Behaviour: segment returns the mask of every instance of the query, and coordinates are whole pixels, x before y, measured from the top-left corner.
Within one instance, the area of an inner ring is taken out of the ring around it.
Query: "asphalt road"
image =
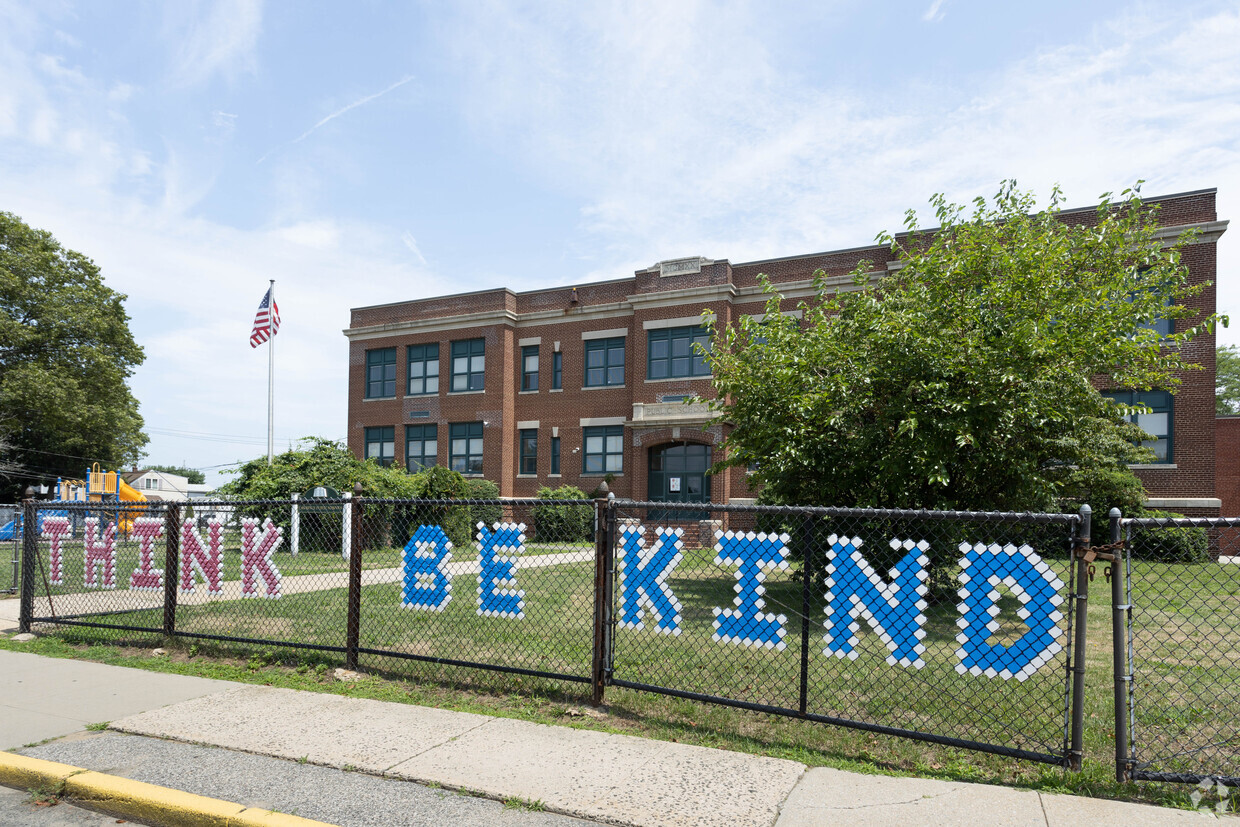
[[[19,751],[24,754],[251,806],[275,810],[346,827],[395,827],[399,825],[451,825],[484,824],[499,827],[574,827],[588,822],[438,788],[325,767],[166,740],[107,732],[88,732]],[[45,824],[90,825],[113,824],[117,821],[86,812],[91,821],[49,821]],[[46,822],[19,820],[6,823],[42,825]]]
[[[32,803],[28,792],[0,786],[0,827],[105,827],[110,827],[119,823],[134,824],[139,822],[125,821],[74,806],[63,801],[52,806],[39,806]]]

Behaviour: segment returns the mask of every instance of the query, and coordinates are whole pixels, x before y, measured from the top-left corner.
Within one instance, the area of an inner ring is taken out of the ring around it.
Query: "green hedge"
[[[1209,539],[1206,529],[1189,527],[1134,527],[1132,531],[1132,548],[1135,559],[1142,560],[1169,563],[1209,563]],[[1170,512],[1148,510],[1139,516],[1157,518],[1175,518],[1183,515]]]
[[[544,500],[586,500],[581,506],[567,505],[537,505],[532,508],[533,539],[541,543],[577,543],[589,541],[592,535],[594,520],[594,509],[589,507],[586,493],[570,484],[553,489],[543,486],[537,491],[537,498]]]
[[[470,523],[476,535],[478,523],[483,523],[486,527],[491,528],[497,523],[504,520],[504,508],[500,503],[483,505],[475,504],[470,505]],[[470,500],[498,500],[500,496],[499,486],[494,482],[486,479],[472,478],[466,480],[466,498]]]

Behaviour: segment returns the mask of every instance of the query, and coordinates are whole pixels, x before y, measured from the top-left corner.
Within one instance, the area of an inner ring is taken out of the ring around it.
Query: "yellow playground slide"
[[[122,479],[117,479],[118,489],[118,498],[123,501],[140,502],[145,502],[146,498],[143,494],[129,485]]]
[[[119,472],[106,472],[99,469],[99,466],[96,462],[88,472],[86,484],[89,500],[96,503],[105,501],[110,495],[115,495],[119,501],[132,502],[147,502],[146,497],[123,480]],[[118,527],[125,535],[129,535],[133,528],[133,519],[141,515],[141,511],[135,509],[128,511],[122,510],[117,513]]]
[[[146,502],[146,497],[139,491],[130,486],[117,473],[116,480],[118,500],[132,502]],[[125,535],[131,534],[133,529],[133,518],[141,515],[130,512],[122,513],[119,528]]]

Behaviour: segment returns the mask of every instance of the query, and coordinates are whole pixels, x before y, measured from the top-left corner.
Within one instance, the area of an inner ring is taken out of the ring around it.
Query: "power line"
[[[67,458],[84,460],[88,462],[92,462],[96,461],[103,462],[107,462],[97,457],[92,457],[79,455],[75,455],[30,448],[22,446],[11,446],[11,450],[15,452],[34,453]]]
[[[266,438],[247,435],[217,434],[219,433],[189,431],[174,429],[148,427],[146,430],[150,433],[173,438],[230,444],[266,446]],[[280,441],[291,440],[291,437],[278,437]]]

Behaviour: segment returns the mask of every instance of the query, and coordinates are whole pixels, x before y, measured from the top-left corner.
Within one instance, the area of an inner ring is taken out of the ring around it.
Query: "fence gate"
[[[1075,573],[1070,550],[1083,522],[1077,515],[938,512],[616,501],[609,511],[615,560],[609,684],[1060,765],[1080,764],[1071,752]]]
[[[1128,754],[1117,750],[1119,778],[1197,783],[1209,778],[1231,786],[1240,786],[1240,717],[1235,713],[1240,706],[1240,564],[1240,518],[1138,519],[1124,519],[1113,533],[1123,533],[1127,542],[1125,561],[1126,597],[1116,613],[1116,639],[1124,643],[1117,660],[1117,718],[1129,725]]]

